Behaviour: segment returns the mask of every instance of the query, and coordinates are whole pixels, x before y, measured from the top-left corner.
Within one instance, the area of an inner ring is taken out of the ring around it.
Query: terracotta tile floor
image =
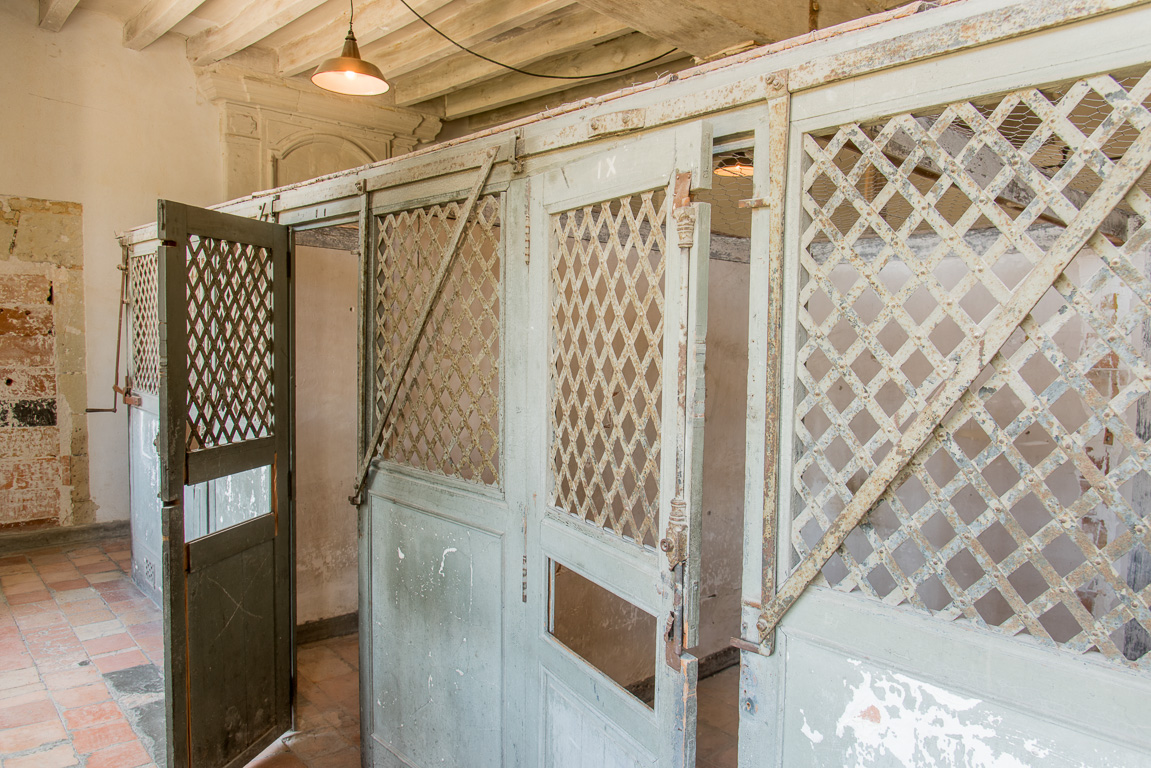
[[[162,623],[160,610],[137,589],[129,577],[130,550],[127,538],[67,549],[43,549],[0,559],[0,767],[5,768],[152,768],[163,761]],[[297,730],[285,736],[249,765],[265,768],[340,768],[359,765],[357,637],[351,636],[300,647]]]
[[[43,549],[0,559],[0,768],[152,768],[163,763],[162,614],[131,582],[129,540],[115,539],[72,549]],[[249,764],[250,768],[357,768],[360,764],[358,698],[358,638],[353,635],[299,647],[296,727]],[[739,670],[735,666],[700,682],[697,768],[735,768]]]
[[[301,646],[297,652],[298,680],[295,731],[282,738],[249,764],[249,768],[360,768],[360,756],[358,654],[358,638],[356,634]]]

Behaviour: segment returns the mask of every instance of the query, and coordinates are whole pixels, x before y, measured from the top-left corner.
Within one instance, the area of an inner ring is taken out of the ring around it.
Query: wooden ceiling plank
[[[661,40],[697,57],[706,57],[749,41],[764,42],[763,36],[731,20],[684,0],[630,0],[623,2],[616,0],[579,0],[582,5],[615,18],[650,37]]]
[[[204,0],[150,0],[137,15],[127,21],[124,27],[123,40],[124,46],[134,50],[141,50],[150,45],[182,21],[202,4]]]
[[[258,0],[238,10],[229,21],[194,35],[187,42],[188,59],[195,65],[207,65],[224,59],[258,42],[274,32],[323,4],[327,0]]]
[[[58,32],[62,27],[78,4],[79,0],[39,0],[39,27],[49,31]]]
[[[293,76],[315,68],[325,59],[339,55],[348,28],[348,14],[342,11],[339,16],[322,25],[307,32],[276,49],[279,73],[283,76]],[[420,23],[399,0],[377,0],[373,2],[364,2],[356,9],[355,22],[357,37],[360,46],[390,34],[412,23]],[[409,4],[422,14],[428,15],[441,8],[451,4],[451,0],[409,0]]]
[[[619,76],[615,75],[592,76],[578,81],[546,79],[513,73],[486,81],[472,87],[443,96],[445,119],[453,119],[484,112],[539,96],[569,89],[581,84]],[[637,65],[669,50],[666,41],[652,39],[640,33],[632,34],[603,43],[590,50],[566,54],[535,64],[532,70],[545,74],[577,75],[582,72],[595,73],[611,71],[630,65]],[[669,72],[680,67],[670,65],[675,62],[683,63],[683,57],[673,54],[667,60]]]
[[[524,67],[544,59],[581,49],[628,34],[632,30],[616,20],[595,12],[580,9],[576,12],[552,15],[539,23],[524,26],[497,43],[476,47],[478,52],[512,66]],[[397,106],[409,106],[505,74],[507,70],[464,52],[460,52],[398,79],[393,83]]]
[[[470,48],[511,30],[539,19],[571,5],[573,0],[473,0],[456,4],[456,14],[442,22],[429,18],[439,29],[459,43]],[[397,78],[460,52],[459,48],[416,19],[415,24],[362,49],[365,57],[381,68],[386,77]]]

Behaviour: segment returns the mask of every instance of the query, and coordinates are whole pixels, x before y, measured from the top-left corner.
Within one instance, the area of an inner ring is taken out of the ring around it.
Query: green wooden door
[[[293,525],[291,507],[290,275],[287,227],[163,201],[158,202],[160,365],[160,434],[165,642],[165,670],[168,766],[218,768],[242,766],[290,727],[293,667]],[[201,530],[186,531],[185,509],[190,504],[211,514],[195,517]]]

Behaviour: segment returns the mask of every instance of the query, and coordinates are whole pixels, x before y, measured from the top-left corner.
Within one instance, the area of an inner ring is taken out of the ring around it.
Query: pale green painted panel
[[[160,462],[156,447],[159,424],[155,411],[155,400],[151,396],[152,410],[128,406],[130,502],[130,520],[132,536],[132,568],[134,583],[154,601],[159,601],[162,589],[161,568],[162,545],[160,487]]]
[[[646,751],[623,730],[604,717],[602,713],[584,703],[583,699],[551,674],[544,672],[543,751],[545,768],[630,768],[655,765],[655,757]]]
[[[455,765],[466,755],[469,768],[502,766],[502,537],[428,513],[372,497],[372,706],[373,738],[412,766]],[[378,745],[375,751],[377,765],[394,765]]]
[[[859,659],[860,655],[791,639],[787,653],[786,689],[790,691],[781,732],[784,747],[782,765],[798,767],[840,765],[959,768],[1023,768],[1028,765],[1049,768],[1091,768],[1147,765],[1147,754],[1063,726],[1031,715],[983,696],[932,682],[932,669],[905,671],[886,663],[877,664]]]

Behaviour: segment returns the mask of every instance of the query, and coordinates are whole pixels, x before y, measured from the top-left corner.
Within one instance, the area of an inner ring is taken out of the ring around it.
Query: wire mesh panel
[[[152,395],[159,395],[159,367],[158,264],[156,250],[130,254],[128,262],[129,277],[131,374],[133,388]]]
[[[187,450],[211,448],[271,436],[274,431],[273,364],[273,261],[270,249],[190,234],[187,245],[188,426]]]
[[[554,483],[553,504],[571,514],[641,544],[654,545],[658,521],[664,317],[667,197],[663,188],[561,213],[552,217],[551,465]]]
[[[375,267],[374,338],[374,419],[377,425],[393,387],[402,386],[389,418],[396,423],[390,439],[381,450],[386,460],[469,481],[496,486],[500,479],[499,455],[501,228],[501,195],[485,195],[478,200],[442,290],[437,298],[402,382],[397,381],[406,361],[399,359],[420,318],[464,203],[457,201],[376,216],[377,258]]]
[[[1097,652],[1118,663],[1151,668],[1151,342],[1151,189],[1146,176],[1097,225],[1097,231],[893,483],[822,571],[827,584],[895,604],[902,603],[1078,652]],[[969,340],[978,341],[1034,265],[1056,244],[1141,133],[1151,129],[1147,103],[1151,79],[1140,72],[1106,75],[832,129],[803,137],[801,258],[793,548],[800,557],[812,547],[948,376]]]

